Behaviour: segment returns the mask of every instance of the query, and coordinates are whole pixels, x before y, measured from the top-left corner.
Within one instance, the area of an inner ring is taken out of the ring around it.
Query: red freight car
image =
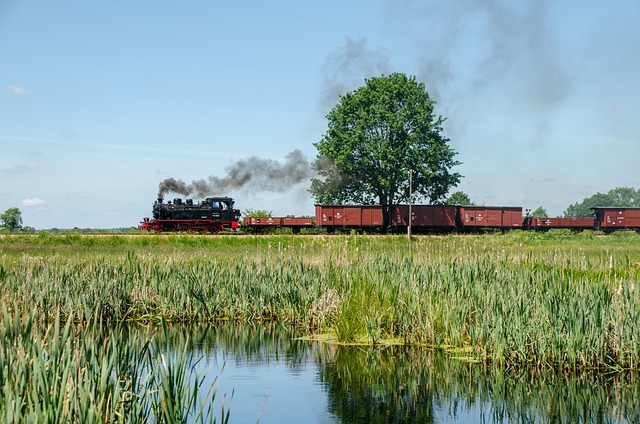
[[[570,229],[575,231],[589,229],[594,229],[594,219],[592,218],[537,218],[533,217],[531,224],[531,228],[537,230],[544,230],[562,228]]]
[[[338,228],[353,229],[369,229],[380,228],[382,225],[382,207],[373,205],[315,205],[316,215],[316,225],[331,230]]]
[[[477,228],[499,228],[504,229],[521,228],[522,224],[522,207],[476,206],[457,206],[458,228],[465,230]]]
[[[608,232],[620,229],[630,229],[640,232],[640,208],[608,207],[594,207],[595,224],[598,229]]]
[[[411,205],[411,212],[412,217],[411,226],[416,232],[433,230],[438,231],[444,231],[455,230],[456,226],[456,206],[434,205]],[[409,205],[396,205],[391,212],[391,224],[392,228],[403,229],[409,225],[407,219],[409,212]]]
[[[244,217],[244,226],[255,230],[259,232],[271,228],[277,228],[284,227],[291,228],[293,232],[298,232],[303,228],[312,228],[314,224],[312,217]]]

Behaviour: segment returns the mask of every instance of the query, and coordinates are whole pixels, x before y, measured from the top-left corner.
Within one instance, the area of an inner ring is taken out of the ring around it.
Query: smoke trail
[[[554,3],[550,0],[528,1],[515,3],[496,0],[434,0],[427,2],[411,0],[386,0],[385,29],[404,39],[403,44],[411,54],[410,59],[398,62],[404,64],[398,69],[396,52],[370,44],[366,39],[347,39],[344,45],[340,46],[326,58],[323,68],[324,78],[320,100],[322,111],[333,107],[345,93],[363,85],[365,79],[396,71],[403,73],[408,66],[419,80],[425,83],[431,98],[439,102],[444,113],[453,117],[476,112],[478,99],[504,99],[530,119],[534,119],[539,131],[544,132],[554,108],[562,105],[571,95],[574,85],[574,74],[569,63],[560,51],[560,44],[550,16]],[[452,119],[447,128],[453,132],[453,139],[463,139],[467,137],[455,137],[455,133],[467,134],[466,119]],[[534,146],[540,145],[540,139],[536,137]]]
[[[354,40],[347,38],[345,44],[326,58],[323,67],[324,80],[323,85],[321,103],[323,110],[333,107],[342,95],[364,84],[365,79],[390,73],[391,69],[386,52],[382,49],[372,50],[368,48],[366,39]]]
[[[160,182],[158,196],[163,198],[166,193],[175,193],[187,196],[192,195],[203,198],[208,196],[228,194],[229,191],[250,188],[253,192],[260,191],[285,192],[295,185],[311,178],[313,173],[310,163],[300,150],[297,149],[286,155],[284,164],[271,159],[265,159],[252,156],[245,160],[241,160],[226,168],[227,175],[223,177],[210,176],[206,179],[195,180],[190,184],[171,178],[166,179]]]

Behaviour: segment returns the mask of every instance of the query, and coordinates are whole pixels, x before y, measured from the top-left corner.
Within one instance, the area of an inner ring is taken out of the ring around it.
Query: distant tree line
[[[592,207],[640,207],[640,189],[636,189],[628,187],[615,188],[604,194],[599,192],[595,194],[569,206],[564,212],[564,217],[589,217],[593,215]]]

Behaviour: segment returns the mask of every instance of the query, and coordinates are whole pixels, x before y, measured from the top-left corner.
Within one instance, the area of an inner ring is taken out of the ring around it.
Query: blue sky
[[[435,111],[446,118],[445,131],[462,164],[455,169],[465,176],[459,186],[478,204],[545,207],[553,216],[593,193],[621,186],[640,187],[640,118],[640,3],[634,0],[591,1],[409,0],[328,1],[315,2],[119,1],[107,2],[0,0],[0,211],[19,206],[25,224],[39,229],[80,227],[107,228],[136,226],[150,212],[161,182],[170,177],[189,183],[210,177],[225,178],[230,168],[253,157],[270,164],[285,164],[290,153],[298,149],[310,162],[317,155],[313,144],[326,132],[326,114],[339,100],[339,95],[363,85],[366,78],[397,71],[416,76],[438,103]],[[277,191],[239,187],[226,190],[240,209],[268,209],[277,215],[314,213],[306,179]]]

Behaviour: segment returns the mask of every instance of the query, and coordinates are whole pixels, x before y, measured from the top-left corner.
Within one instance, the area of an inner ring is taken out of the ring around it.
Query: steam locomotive
[[[238,229],[238,223],[241,212],[234,208],[234,200],[229,197],[209,197],[199,203],[194,203],[192,198],[184,201],[179,197],[164,204],[164,199],[160,196],[153,206],[153,219],[145,218],[138,228],[153,231],[187,231],[216,234],[224,230]]]
[[[411,205],[396,205],[391,208],[388,232],[405,232],[410,224],[414,233],[447,232],[472,232],[476,231],[522,229],[542,231],[562,228],[577,231],[593,229],[609,232],[622,229],[640,231],[640,208],[593,207],[594,215],[588,218],[523,218],[522,207],[487,206]],[[220,231],[237,229],[241,211],[234,209],[234,200],[229,197],[210,197],[198,204],[189,199],[184,202],[179,198],[164,204],[161,197],[153,205],[153,220],[145,218],[139,228],[152,231],[185,231],[219,233]],[[257,232],[280,227],[286,227],[297,233],[304,228],[322,228],[329,232],[354,230],[368,232],[380,231],[383,220],[382,206],[374,205],[315,205],[315,217],[244,217],[244,228]]]

